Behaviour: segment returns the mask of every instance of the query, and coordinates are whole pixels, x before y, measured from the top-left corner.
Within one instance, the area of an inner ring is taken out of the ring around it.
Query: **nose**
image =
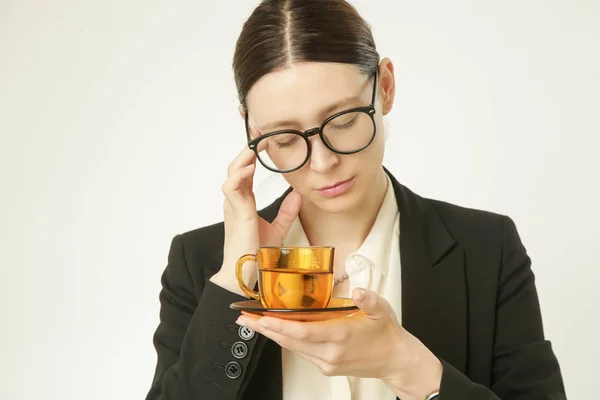
[[[327,148],[318,135],[309,138],[311,147],[311,156],[309,162],[311,170],[322,173],[330,170],[339,163],[339,155],[333,152]]]

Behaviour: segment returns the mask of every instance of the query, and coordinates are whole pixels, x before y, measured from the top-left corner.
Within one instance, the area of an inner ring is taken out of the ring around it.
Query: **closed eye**
[[[350,120],[344,123],[335,123],[339,121],[333,121],[328,124],[329,127],[335,129],[341,130],[346,129],[348,129],[354,126],[356,122],[358,115],[354,115],[354,117]]]
[[[289,147],[293,145],[299,140],[299,136],[297,135],[290,135],[290,137],[288,138],[275,138],[272,140],[276,145],[279,148],[284,148]]]

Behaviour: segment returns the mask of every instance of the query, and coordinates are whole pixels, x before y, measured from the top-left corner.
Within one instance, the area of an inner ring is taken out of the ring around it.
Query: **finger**
[[[250,164],[230,175],[222,186],[222,190],[233,212],[240,210],[238,209],[243,206],[249,194],[247,186],[245,182],[249,177],[253,176],[256,165]]]
[[[350,325],[352,322],[348,320],[346,325],[334,320],[330,321],[308,322],[294,321],[268,317],[263,317],[257,322],[263,329],[303,342],[320,343],[345,340],[349,335]]]
[[[261,245],[266,246],[282,246],[285,238],[281,236],[277,233],[276,235],[267,235],[261,236]],[[272,229],[272,225],[260,216],[259,217],[258,221],[259,225],[259,232],[268,232]]]
[[[353,300],[357,306],[371,317],[380,318],[389,316],[390,310],[391,308],[385,299],[381,298],[377,293],[367,289],[359,288],[355,288],[352,293]]]
[[[225,195],[231,192],[239,191],[243,189],[247,189],[244,184],[248,177],[252,176],[255,169],[255,165],[251,164],[246,166],[231,174],[222,185],[222,189]]]
[[[280,334],[263,329],[259,331],[259,333],[277,343],[281,347],[297,353],[301,353],[314,358],[317,359],[324,353],[326,344],[324,343],[302,342]]]
[[[276,219],[272,222],[272,226],[275,228],[282,238],[286,237],[290,229],[300,210],[302,200],[302,196],[296,191],[293,191],[286,196],[280,207]]]
[[[247,315],[241,315],[235,323],[249,328],[274,341],[282,347],[292,351],[306,354],[316,358],[324,354],[329,343],[318,343],[301,341],[279,333],[273,332],[261,326],[256,318],[245,316]]]
[[[237,171],[246,167],[247,166],[252,165],[256,166],[256,154],[251,150],[247,147],[244,148],[229,165],[227,171],[227,176],[229,177],[236,173]],[[247,189],[252,192],[254,175],[251,175],[245,182]]]
[[[247,166],[251,164],[255,164],[256,158],[256,154],[250,149],[246,146],[231,162],[228,167],[228,176],[232,175],[238,170]]]
[[[258,332],[262,329],[258,322],[259,318],[255,318],[254,316],[250,316],[244,313],[240,315],[236,321],[236,324],[246,327]]]
[[[257,321],[261,318],[262,318],[262,316],[258,314],[256,314],[249,312],[245,311],[241,311],[241,314],[245,317],[250,318]]]

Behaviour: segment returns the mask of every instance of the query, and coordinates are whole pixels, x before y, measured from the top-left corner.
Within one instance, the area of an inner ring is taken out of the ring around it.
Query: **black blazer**
[[[528,399],[566,399],[559,365],[550,344],[544,337],[539,304],[530,260],[511,219],[505,216],[474,210],[420,197],[399,183],[390,175],[400,211],[400,234],[402,309],[402,325],[425,344],[443,363],[440,400]],[[281,349],[277,344],[249,330],[241,331],[235,322],[240,313],[230,309],[228,304],[245,299],[212,283],[208,280],[222,265],[224,234],[223,222],[176,236],[172,242],[167,266],[162,276],[160,323],[154,335],[154,343],[158,357],[155,376],[146,400],[169,400],[282,399]],[[259,213],[268,221],[274,220],[283,196]],[[239,355],[247,354],[242,358],[235,358],[232,349]]]

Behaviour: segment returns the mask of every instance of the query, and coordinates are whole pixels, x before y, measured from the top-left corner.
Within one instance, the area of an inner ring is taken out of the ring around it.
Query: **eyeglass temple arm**
[[[371,103],[372,106],[375,106],[375,102],[377,93],[378,85],[378,67],[377,67],[374,73],[374,85]]]
[[[256,124],[252,118],[248,113],[246,109],[245,114],[245,121],[246,125],[247,141],[249,142],[256,139],[256,138],[252,139],[250,136],[249,122],[251,123],[254,128],[259,134],[257,138],[261,136],[264,134],[258,129],[258,128]]]

